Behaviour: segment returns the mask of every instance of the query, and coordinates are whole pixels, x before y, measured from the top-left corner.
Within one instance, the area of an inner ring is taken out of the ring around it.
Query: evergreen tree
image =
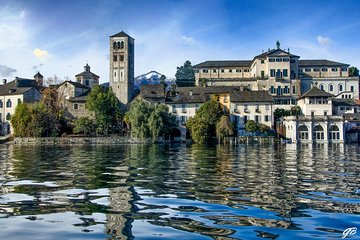
[[[191,62],[188,59],[184,64],[183,66],[177,67],[177,71],[175,75],[176,79],[176,82],[177,86],[181,87],[186,86],[195,86],[195,71],[192,66]]]
[[[349,74],[350,77],[354,77],[359,76],[359,71],[357,67],[352,66],[351,68],[350,66],[349,70],[348,68]]]

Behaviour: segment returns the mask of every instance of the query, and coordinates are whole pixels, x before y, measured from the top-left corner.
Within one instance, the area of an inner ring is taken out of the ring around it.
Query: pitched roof
[[[272,49],[260,54],[254,57],[254,59],[259,58],[265,58],[269,56],[276,56],[280,54],[292,57],[296,57],[299,58],[299,56],[291,54],[289,53],[291,52],[287,52],[281,49]]]
[[[250,67],[252,62],[251,60],[225,60],[223,61],[206,61],[193,66],[195,68],[200,68],[225,67]]]
[[[306,92],[301,96],[298,98],[300,99],[308,97],[331,97],[335,96],[331,94],[322,90],[321,90],[316,87],[314,87],[312,88]]]
[[[123,31],[120,32],[109,37],[126,37],[134,39],[131,37]]]
[[[90,89],[89,87],[82,84],[78,82],[69,81],[65,81],[61,83],[58,87],[59,87],[64,84],[67,83],[71,84],[72,85],[77,88],[81,88]]]
[[[140,96],[143,98],[148,100],[155,99],[165,98],[165,86],[162,84],[145,84],[140,86]]]
[[[34,78],[42,78],[44,76],[39,73],[41,72],[37,72],[34,76]]]
[[[98,77],[99,79],[99,76],[91,72],[88,72],[84,71],[76,75],[75,76],[75,77],[79,76],[83,76],[89,74],[93,75],[94,77]]]
[[[230,94],[230,101],[233,102],[273,102],[273,97],[266,91],[235,91]]]
[[[87,97],[90,92],[89,90],[88,92],[86,92],[78,96],[69,98],[68,101],[73,102],[86,102]]]
[[[336,98],[332,99],[332,102],[334,106],[359,106],[360,104],[358,103],[353,99],[345,99],[339,98]]]
[[[16,78],[15,80],[8,83],[0,86],[0,96],[13,95],[18,95],[23,94],[30,90],[34,88],[38,90],[41,88],[36,81],[32,79]]]
[[[319,66],[317,67],[326,66],[351,66],[348,64],[343,63],[332,61],[331,61],[324,59],[311,59],[307,60],[299,60],[299,65],[300,67],[311,66]]]

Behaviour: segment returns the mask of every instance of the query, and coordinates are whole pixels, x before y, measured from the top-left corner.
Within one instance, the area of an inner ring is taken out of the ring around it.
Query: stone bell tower
[[[110,37],[110,86],[117,97],[121,103],[125,105],[132,100],[134,93],[134,39],[122,31]]]

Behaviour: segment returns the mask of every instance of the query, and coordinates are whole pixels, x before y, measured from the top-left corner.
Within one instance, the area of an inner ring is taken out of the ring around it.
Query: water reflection
[[[180,237],[187,239],[244,239],[267,238],[271,239],[306,238],[324,238],[341,236],[342,231],[348,227],[359,225],[359,177],[360,151],[356,145],[277,145],[269,147],[259,146],[223,146],[209,147],[194,145],[190,147],[182,146],[133,145],[125,146],[55,146],[13,145],[0,145],[0,226],[4,226],[0,234],[1,239],[19,239],[25,230],[14,232],[14,226],[34,227],[47,226],[32,235],[32,239],[40,239],[44,234],[46,239],[63,239],[69,237],[92,239],[151,239],[163,238],[172,239]]]

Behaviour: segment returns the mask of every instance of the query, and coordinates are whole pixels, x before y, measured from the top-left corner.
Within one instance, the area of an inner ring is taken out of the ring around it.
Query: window
[[[208,69],[203,69],[202,72],[204,73],[208,73]]]
[[[340,92],[343,91],[343,85],[341,84],[339,84],[339,90]]]
[[[347,72],[348,71],[346,67],[342,67],[341,70],[342,71],[343,71]]]
[[[318,68],[314,68],[313,71],[315,72],[319,72],[321,70]]]
[[[325,139],[324,138],[324,130],[322,126],[318,125],[314,127],[314,139],[321,140]]]
[[[323,72],[327,72],[329,70],[326,68],[322,68],[321,71]]]
[[[223,69],[221,69],[221,73],[224,73],[226,71]]]
[[[6,118],[6,120],[10,121],[11,119],[11,114],[9,113],[7,113]]]
[[[249,69],[244,69],[244,72],[249,72]]]
[[[305,68],[305,72],[310,72],[312,70],[309,68]]]
[[[351,92],[354,92],[354,86],[351,86],[350,89]]]
[[[270,105],[266,104],[265,107],[266,110],[270,110]]]
[[[324,116],[327,116],[328,115],[328,111],[324,111]]]
[[[78,108],[78,104],[74,104],[73,107],[76,111]]]
[[[116,72],[114,72],[114,77],[116,77]]]
[[[265,74],[263,70],[261,72],[261,78],[263,79],[265,76]]]
[[[113,61],[116,62],[117,60],[117,55],[113,55]]]
[[[283,69],[283,75],[284,77],[288,77],[288,69]]]
[[[269,58],[269,62],[275,62],[275,59],[273,58]]]
[[[271,86],[270,90],[271,94],[275,94],[275,90],[274,86]]]
[[[265,122],[271,121],[270,120],[270,119],[269,115],[265,115]]]
[[[340,138],[340,133],[339,129],[336,125],[332,125],[330,128],[329,135],[329,139],[334,140],[339,140]]]
[[[229,73],[232,73],[232,69],[229,69]]]
[[[292,86],[293,91],[292,91],[294,95],[296,92],[296,87],[294,86]]]
[[[284,88],[284,93],[289,93],[289,88],[290,87],[286,86]]]
[[[275,69],[270,69],[270,75],[271,77],[275,77]]]
[[[12,104],[11,100],[9,98],[6,103],[6,107],[9,108],[11,108]]]
[[[236,69],[236,72],[241,72],[241,69]]]
[[[282,95],[282,90],[280,86],[278,86],[277,91],[277,95]]]
[[[264,60],[261,60],[261,64],[264,64]]]
[[[332,68],[332,70],[331,68],[332,72],[337,72],[338,70],[338,68]]]
[[[298,130],[298,135],[300,139],[305,140],[309,139],[309,137],[308,128],[305,126],[303,125],[299,127]]]
[[[123,62],[124,60],[124,55],[120,55],[120,61]]]
[[[282,62],[282,58],[276,58],[276,62]]]
[[[22,102],[20,98],[18,98],[17,103],[20,104],[22,103],[20,102]]]
[[[322,84],[320,84],[319,88],[320,86],[320,90],[324,91],[324,85]]]
[[[0,102],[0,108],[3,108],[3,103],[1,99]]]
[[[261,121],[261,116],[255,115],[254,120],[257,124],[258,123]]]
[[[283,58],[283,62],[289,62],[289,58]]]
[[[333,90],[333,85],[331,83],[329,86],[329,91],[332,92]]]
[[[340,107],[340,110],[343,111],[345,110],[345,107]]]
[[[216,73],[218,71],[215,69],[213,69],[213,73]]]
[[[89,80],[87,78],[85,81],[85,85],[88,86],[89,86]]]
[[[305,70],[301,68],[300,67],[299,71],[302,72]]]

